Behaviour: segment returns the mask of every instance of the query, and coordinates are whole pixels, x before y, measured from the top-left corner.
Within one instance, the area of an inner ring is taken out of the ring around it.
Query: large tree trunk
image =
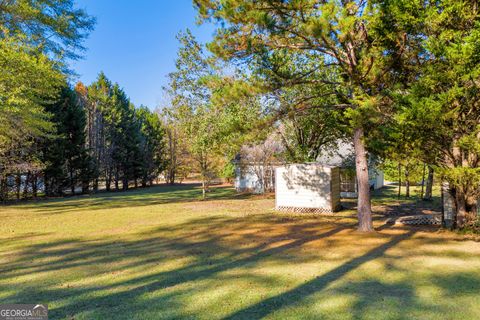
[[[43,180],[44,190],[45,196],[50,196],[51,192],[51,186],[49,182],[48,176],[44,174],[43,176]]]
[[[370,194],[367,154],[363,140],[364,136],[364,132],[363,128],[357,128],[354,132],[354,143],[356,167],[356,172],[358,188],[358,206],[357,206],[359,225],[358,230],[362,232],[369,232],[374,231],[373,227],[372,218]]]
[[[107,192],[111,191],[112,175],[112,171],[110,170],[109,169],[105,176],[105,187]]]
[[[175,185],[175,180],[177,164],[177,159],[176,154],[177,150],[177,139],[176,135],[173,130],[175,129],[167,129],[169,149],[168,147],[169,153],[169,160],[170,160],[167,171],[167,183],[171,185]]]
[[[471,181],[462,181],[459,185],[450,187],[450,192],[454,199],[456,212],[455,212],[454,227],[461,229],[474,222],[477,218],[477,200],[476,196],[478,191],[478,185],[472,185],[475,183]],[[465,154],[459,146],[459,138],[455,137],[453,142],[452,155],[448,162],[451,169],[463,167],[464,168],[476,166],[476,157],[471,154]],[[469,160],[474,160],[470,164]],[[469,178],[463,177],[465,179]]]
[[[465,227],[469,224],[475,221],[477,214],[477,199],[467,194],[463,191],[457,188],[452,192],[450,193],[454,195],[455,207],[456,207],[455,218],[455,222],[454,227],[461,229]]]
[[[466,204],[465,199],[463,194],[460,190],[456,189],[454,193],[455,193],[454,202],[455,200],[456,211],[455,216],[456,214],[455,221],[455,227],[460,229],[464,227],[467,221],[468,213],[466,209]]]
[[[63,196],[64,194],[64,187],[62,183],[56,179],[55,185],[56,191],[56,195],[59,196]]]
[[[424,200],[432,200],[432,192],[434,177],[434,172],[432,167],[430,166],[428,166],[428,174],[425,191]]]

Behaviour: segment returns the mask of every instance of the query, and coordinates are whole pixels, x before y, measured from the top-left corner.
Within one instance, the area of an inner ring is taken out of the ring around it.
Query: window
[[[355,173],[348,169],[341,169],[340,172],[340,192],[357,192],[357,188],[356,177]]]

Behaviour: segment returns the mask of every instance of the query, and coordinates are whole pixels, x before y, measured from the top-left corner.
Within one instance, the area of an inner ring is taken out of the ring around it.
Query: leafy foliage
[[[16,36],[23,37],[26,42],[41,52],[56,60],[65,62],[65,59],[78,59],[84,49],[83,42],[95,25],[95,18],[91,17],[82,9],[76,8],[74,0],[2,0],[0,3],[0,39],[10,36]]]
[[[64,78],[55,68],[55,64],[43,54],[37,54],[35,49],[24,44],[20,40],[13,38],[5,38],[0,41],[0,67],[2,71],[0,75],[0,106],[2,111],[0,115],[0,152],[4,153],[13,144],[17,145],[36,137],[48,135],[53,129],[52,124],[49,120],[49,115],[45,113],[43,105],[57,98],[58,91],[63,84]]]
[[[171,120],[176,123],[175,128],[181,131],[181,136],[186,138],[186,148],[192,160],[192,169],[200,174],[203,183],[204,195],[212,176],[218,176],[226,162],[230,161],[247,135],[248,130],[253,126],[260,112],[259,104],[254,95],[255,89],[245,81],[234,76],[228,76],[224,73],[224,69],[205,53],[203,48],[188,30],[178,37],[181,44],[176,62],[177,70],[169,75],[170,83],[166,90],[171,98],[171,106],[167,112]]]
[[[467,222],[475,220],[477,200],[480,196],[480,105],[478,101],[480,69],[478,63],[480,48],[480,25],[477,20],[478,12],[477,4],[469,1],[439,1],[425,5],[422,18],[423,26],[418,32],[423,35],[422,47],[424,52],[418,59],[422,64],[416,66],[418,72],[417,81],[410,83],[408,94],[402,102],[402,107],[399,117],[403,123],[407,124],[410,131],[416,133],[415,140],[421,143],[422,157],[439,168],[440,175],[450,184],[450,193],[454,196],[457,213],[457,225],[462,228]]]
[[[254,62],[254,70],[265,83],[268,90],[280,90],[284,88],[307,88],[308,92],[313,94],[306,99],[312,101],[317,100],[314,106],[328,110],[334,110],[341,113],[338,124],[347,128],[355,146],[357,168],[359,229],[363,231],[373,231],[368,179],[368,161],[366,155],[366,138],[375,137],[382,125],[389,122],[393,113],[389,90],[403,75],[395,72],[395,65],[401,64],[403,59],[409,59],[403,53],[413,39],[405,37],[405,22],[393,13],[401,7],[401,3],[369,1],[317,1],[313,0],[293,1],[206,0],[195,0],[201,19],[219,22],[215,40],[209,45],[213,52],[227,60]],[[385,21],[384,16],[390,16],[391,20]],[[330,95],[332,99],[321,99]]]

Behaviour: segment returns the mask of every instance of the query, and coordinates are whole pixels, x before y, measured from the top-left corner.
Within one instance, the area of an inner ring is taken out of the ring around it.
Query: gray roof
[[[354,165],[354,156],[355,156],[353,144],[345,141],[339,140],[335,147],[331,147],[327,149],[321,151],[320,155],[316,160],[317,162],[328,166],[341,167],[350,167]]]

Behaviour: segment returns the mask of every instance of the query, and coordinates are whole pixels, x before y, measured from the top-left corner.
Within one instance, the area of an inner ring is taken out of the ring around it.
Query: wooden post
[[[423,167],[422,178],[421,195],[420,199],[421,198],[422,200],[424,193],[424,188],[425,180],[426,164],[424,163]]]
[[[401,194],[401,181],[402,183],[401,174],[401,165],[399,162],[398,167],[398,193],[397,197],[400,198]]]
[[[432,200],[432,192],[433,184],[434,172],[432,167],[430,166],[428,166],[428,173],[426,186],[424,200]]]

